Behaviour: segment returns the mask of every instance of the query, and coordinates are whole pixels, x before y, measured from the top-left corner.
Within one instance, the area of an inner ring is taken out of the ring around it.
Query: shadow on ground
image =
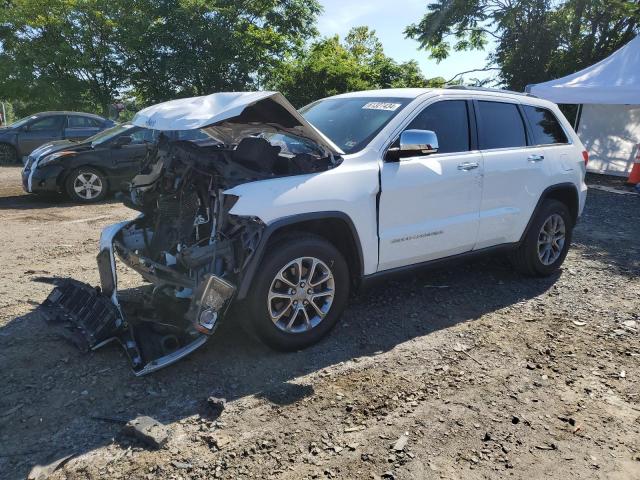
[[[206,397],[213,395],[233,400],[253,395],[260,396],[277,405],[290,404],[314,393],[313,386],[297,382],[300,377],[341,362],[390,350],[402,343],[463,322],[473,321],[488,313],[540,295],[552,288],[556,278],[535,279],[519,277],[501,258],[492,258],[456,266],[452,269],[424,272],[410,278],[388,282],[353,299],[336,329],[321,343],[304,351],[286,354],[271,351],[246,335],[232,318],[227,321],[204,348],[177,364],[148,377],[136,378],[131,374],[125,354],[115,345],[84,356],[60,337],[56,327],[46,327],[37,311],[15,319],[0,330],[0,372],[0,471],[6,472],[9,478],[24,478],[32,465],[72,453],[81,454],[112,442],[120,429],[118,425],[95,420],[93,416],[116,417],[126,420],[143,413],[169,424],[202,412]],[[578,255],[603,263],[602,268],[613,267],[628,275],[637,274],[638,242],[640,227],[637,222],[625,223],[626,209],[638,208],[638,199],[593,191],[587,211],[574,237],[579,247]]]
[[[278,405],[286,405],[313,394],[313,386],[294,383],[298,377],[344,361],[387,351],[404,342],[462,322],[473,320],[489,312],[541,294],[553,285],[554,279],[524,279],[514,274],[502,260],[495,259],[458,266],[455,271],[440,270],[393,282],[375,288],[353,299],[339,324],[326,340],[308,350],[292,353],[276,353],[253,340],[237,327],[237,319],[229,318],[207,345],[193,355],[173,366],[147,377],[137,378],[129,371],[127,359],[116,344],[84,356],[63,339],[57,326],[46,326],[38,311],[16,318],[0,331],[0,349],[3,353],[0,366],[4,379],[0,388],[0,470],[12,472],[16,478],[24,477],[33,464],[71,453],[82,453],[110,443],[120,426],[95,420],[91,416],[117,417],[126,420],[143,413],[169,424],[201,412],[206,398],[211,395],[225,397],[230,400],[253,395],[262,397]],[[17,406],[17,411],[5,415]]]
[[[574,245],[579,248],[583,257],[603,263],[613,268],[620,274],[635,278],[640,274],[640,223],[638,213],[640,209],[640,196],[622,195],[590,189],[588,196],[588,202],[582,217],[575,232],[573,241]]]
[[[79,203],[73,202],[66,196],[62,194],[25,194],[27,193],[0,197],[0,210],[39,210],[51,208],[57,208],[81,205]],[[120,205],[121,203],[113,198],[109,198],[100,204],[116,204]]]

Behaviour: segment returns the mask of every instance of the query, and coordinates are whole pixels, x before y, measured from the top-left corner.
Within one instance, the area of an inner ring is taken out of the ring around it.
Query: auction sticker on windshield
[[[390,111],[394,111],[402,105],[399,103],[374,102],[370,102],[365,104],[362,108],[363,109],[383,110]]]

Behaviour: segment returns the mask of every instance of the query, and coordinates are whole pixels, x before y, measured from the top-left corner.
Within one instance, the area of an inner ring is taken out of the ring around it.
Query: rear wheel
[[[12,145],[6,144],[0,144],[0,165],[9,165],[18,163],[17,153],[16,149]]]
[[[349,291],[349,274],[347,264],[338,250],[330,243],[321,237],[305,234],[295,234],[282,239],[270,245],[269,254],[262,263],[254,281],[251,296],[248,300],[248,307],[251,325],[258,336],[263,342],[275,349],[287,351],[301,349],[317,342],[330,331],[337,322],[346,305]]]
[[[534,276],[547,276],[552,274],[560,268],[568,252],[572,236],[573,222],[567,206],[558,200],[545,200],[541,207],[535,216],[523,242],[511,256],[511,261],[514,267],[523,274]]]
[[[91,203],[100,201],[106,196],[108,188],[108,183],[103,173],[95,169],[88,167],[81,167],[72,172],[68,177],[66,181],[66,191],[72,200],[82,203]]]

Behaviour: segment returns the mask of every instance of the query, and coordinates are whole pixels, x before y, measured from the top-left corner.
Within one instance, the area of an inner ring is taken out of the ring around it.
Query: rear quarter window
[[[104,125],[109,125],[104,121],[103,121],[93,118],[88,118],[88,122],[90,127],[96,128],[100,128]]]
[[[560,123],[554,114],[549,110],[545,108],[526,105],[522,107],[532,130],[534,144],[539,145],[568,144],[568,139]]]
[[[68,128],[89,128],[93,126],[90,122],[89,118],[81,116],[68,116]]]

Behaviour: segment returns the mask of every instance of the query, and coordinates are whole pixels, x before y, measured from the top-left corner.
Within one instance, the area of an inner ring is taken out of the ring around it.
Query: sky
[[[322,36],[338,34],[342,37],[354,26],[366,25],[375,30],[383,45],[386,54],[399,62],[415,59],[427,78],[441,76],[448,80],[458,73],[476,68],[482,68],[486,66],[487,51],[452,52],[448,58],[438,63],[428,58],[429,53],[418,49],[418,42],[405,38],[403,31],[408,25],[418,22],[426,12],[427,0],[367,0],[363,1],[347,0],[320,0],[325,12],[320,16],[318,27]],[[481,72],[469,76],[477,78],[486,78],[489,74]]]

